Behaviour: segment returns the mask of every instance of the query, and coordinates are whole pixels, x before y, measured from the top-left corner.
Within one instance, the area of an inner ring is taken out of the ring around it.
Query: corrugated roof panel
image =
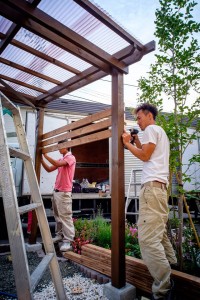
[[[6,59],[14,62],[30,69],[38,72],[60,81],[64,81],[74,76],[74,74],[55,65],[48,62],[47,61],[40,58],[27,52],[16,47],[11,45],[9,45],[6,50],[2,53],[2,57]],[[50,69],[49,66],[53,66]]]
[[[38,92],[29,88],[24,87],[14,83],[4,80],[3,81],[5,82],[15,90],[22,93],[32,96],[37,97],[40,95],[42,94]]]
[[[38,7],[45,12],[55,19],[62,23],[77,33],[87,39],[94,44],[110,54],[112,54],[124,48],[129,45],[124,39],[119,36],[113,31],[90,14],[72,0],[61,0],[53,1],[43,0]]]
[[[45,54],[62,62],[79,70],[80,72],[90,67],[91,65],[87,63],[75,56],[55,45],[46,40],[31,32],[23,28],[17,34],[15,38],[21,42],[41,52],[45,53]],[[71,74],[72,77],[75,74]]]
[[[63,52],[63,53],[59,58],[59,60],[63,62],[63,63],[67,63],[70,66],[72,66],[77,69],[81,72],[85,70],[90,67],[91,67],[91,64],[88,63],[71,54],[68,52]]]
[[[9,77],[35,86],[41,88],[45,90],[48,90],[56,86],[56,85],[50,82],[32,75],[32,74],[27,73],[9,66],[2,64],[0,64],[1,72],[2,75],[9,76]]]
[[[2,16],[0,16],[0,32],[6,34],[8,30],[13,23],[7,19]]]

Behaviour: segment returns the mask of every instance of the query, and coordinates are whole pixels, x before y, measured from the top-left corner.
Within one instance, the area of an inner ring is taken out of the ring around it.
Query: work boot
[[[171,286],[169,290],[165,296],[159,298],[155,298],[152,294],[152,296],[151,300],[174,300],[174,282],[171,278],[170,283],[171,281]]]
[[[171,281],[171,286],[169,291],[167,293],[165,297],[166,300],[173,300],[174,298],[174,291],[175,293],[174,288],[174,282],[171,278],[170,283]]]

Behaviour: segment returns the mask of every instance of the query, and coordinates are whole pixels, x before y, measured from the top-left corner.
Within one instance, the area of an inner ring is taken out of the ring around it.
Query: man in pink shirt
[[[42,165],[47,172],[51,172],[57,169],[58,171],[56,178],[53,195],[52,202],[53,209],[56,222],[56,234],[62,236],[62,244],[60,248],[61,251],[66,251],[71,249],[71,243],[74,239],[75,231],[72,216],[72,188],[74,175],[75,171],[76,161],[75,157],[69,152],[67,148],[63,148],[58,151],[64,156],[58,160],[55,160],[46,154],[42,156],[51,163],[51,167],[46,163],[42,157],[41,161]],[[57,143],[62,143],[68,141],[64,140]]]

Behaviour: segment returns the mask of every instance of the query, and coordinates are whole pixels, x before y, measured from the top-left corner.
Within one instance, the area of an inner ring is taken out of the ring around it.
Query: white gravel
[[[108,298],[103,295],[103,289],[104,285],[99,283],[94,280],[88,278],[82,277],[82,275],[78,273],[73,276],[74,277],[69,277],[63,278],[64,287],[66,292],[67,298],[70,300],[108,300]],[[54,286],[51,282],[50,284],[46,285],[42,291],[34,293],[34,299],[37,300],[56,300],[56,295],[55,291]]]

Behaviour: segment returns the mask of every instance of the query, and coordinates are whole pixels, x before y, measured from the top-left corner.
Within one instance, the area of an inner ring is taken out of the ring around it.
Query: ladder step
[[[30,155],[23,151],[22,150],[10,147],[9,148],[10,156],[16,157],[21,159],[24,160],[24,161],[29,159],[30,157]]]
[[[42,203],[32,203],[30,204],[19,207],[18,206],[18,210],[19,214],[21,214],[37,209],[37,208],[42,206]]]
[[[44,273],[49,265],[54,256],[54,253],[47,253],[49,254],[45,255],[41,262],[39,264],[31,275],[31,286],[33,292],[35,288],[42,277]]]

